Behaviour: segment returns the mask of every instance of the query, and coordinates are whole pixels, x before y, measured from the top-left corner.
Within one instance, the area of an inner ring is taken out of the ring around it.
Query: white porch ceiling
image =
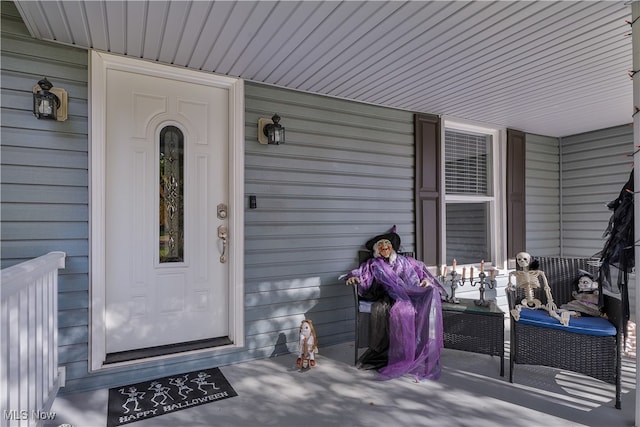
[[[627,1],[148,1],[39,1],[15,1],[33,37],[89,48],[310,92],[413,111],[473,120],[549,136],[564,136],[632,122],[632,52],[630,32],[631,8]]]

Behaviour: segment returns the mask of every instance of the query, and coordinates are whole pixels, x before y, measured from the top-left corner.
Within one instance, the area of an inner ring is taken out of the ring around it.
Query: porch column
[[[632,25],[632,36],[633,70],[636,72],[633,76],[633,98],[634,112],[636,107],[640,107],[640,5],[640,1],[632,1],[632,22],[636,22]],[[638,169],[640,169],[640,155],[634,155],[634,189],[636,192],[634,195],[634,228],[635,232],[634,241],[637,242],[640,238],[640,217],[639,213],[640,199],[638,192],[640,180]],[[640,147],[640,113],[633,115],[633,134],[634,146],[630,149],[635,153],[636,147]],[[640,396],[637,385],[640,384],[640,371],[636,369],[635,426],[640,425]],[[640,298],[635,298],[635,314],[636,322],[638,322],[638,313],[640,313]],[[640,251],[634,250],[635,266],[640,265]],[[638,295],[637,271],[634,282],[635,290],[635,295]],[[636,350],[636,368],[640,363],[640,359],[639,354]]]

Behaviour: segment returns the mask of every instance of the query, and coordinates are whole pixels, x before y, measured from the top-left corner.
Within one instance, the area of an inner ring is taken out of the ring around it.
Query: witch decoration
[[[623,311],[624,326],[623,330],[626,331],[626,324],[629,319],[628,275],[634,267],[634,201],[634,171],[632,170],[629,178],[616,199],[606,205],[613,212],[603,236],[606,240],[602,251],[597,254],[601,260],[598,279],[599,287],[599,305],[602,306],[603,289],[613,292],[617,292],[612,285],[611,274],[611,266],[619,270],[617,274],[617,290],[621,295]]]
[[[372,325],[387,323],[387,311],[388,311],[388,329],[372,348],[371,344],[368,352],[363,355],[379,361],[381,356],[385,359],[384,366],[380,367],[378,379],[391,379],[407,374],[413,375],[416,380],[429,379],[438,379],[441,372],[440,355],[443,344],[443,333],[441,303],[441,295],[446,295],[446,291],[437,280],[427,269],[425,264],[410,257],[398,254],[401,240],[394,226],[390,232],[370,239],[365,245],[374,255],[355,269],[340,278],[346,279],[346,285],[356,285],[361,296],[368,294],[374,287],[379,287],[378,291],[384,291],[383,307],[386,301],[387,310],[372,310]],[[360,362],[366,364],[367,359]]]

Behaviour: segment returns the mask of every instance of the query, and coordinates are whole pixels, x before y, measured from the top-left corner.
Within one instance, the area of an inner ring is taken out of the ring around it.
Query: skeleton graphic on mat
[[[176,386],[178,389],[178,394],[182,397],[182,401],[186,399],[189,392],[193,391],[193,389],[187,386],[186,383],[188,379],[188,374],[183,375],[185,376],[170,379],[169,384]]]
[[[207,379],[211,376],[204,372],[200,372],[195,379],[191,380],[191,382],[198,384],[198,388],[202,393],[206,395],[208,393],[202,388],[210,385],[213,390],[218,390],[219,388],[213,383],[208,382]]]
[[[139,404],[139,399],[142,399],[146,392],[140,392],[136,390],[138,389],[134,387],[130,387],[126,392],[125,388],[119,389],[120,393],[128,397],[126,401],[122,406],[125,414],[129,413],[131,411],[127,405],[130,403],[134,403],[134,407],[133,411],[140,411]]]
[[[151,384],[148,390],[154,392],[154,396],[149,400],[154,403],[154,407],[165,404],[168,398],[174,400],[172,396],[169,395],[170,387],[165,387],[160,383],[155,381],[151,383]],[[161,400],[159,403],[157,400],[159,397]]]

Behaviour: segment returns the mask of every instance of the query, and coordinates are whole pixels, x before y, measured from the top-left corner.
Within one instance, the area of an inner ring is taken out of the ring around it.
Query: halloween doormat
[[[218,368],[212,368],[188,373],[170,376],[153,380],[110,389],[109,394],[107,427],[114,427],[158,416],[236,396],[238,395]]]

